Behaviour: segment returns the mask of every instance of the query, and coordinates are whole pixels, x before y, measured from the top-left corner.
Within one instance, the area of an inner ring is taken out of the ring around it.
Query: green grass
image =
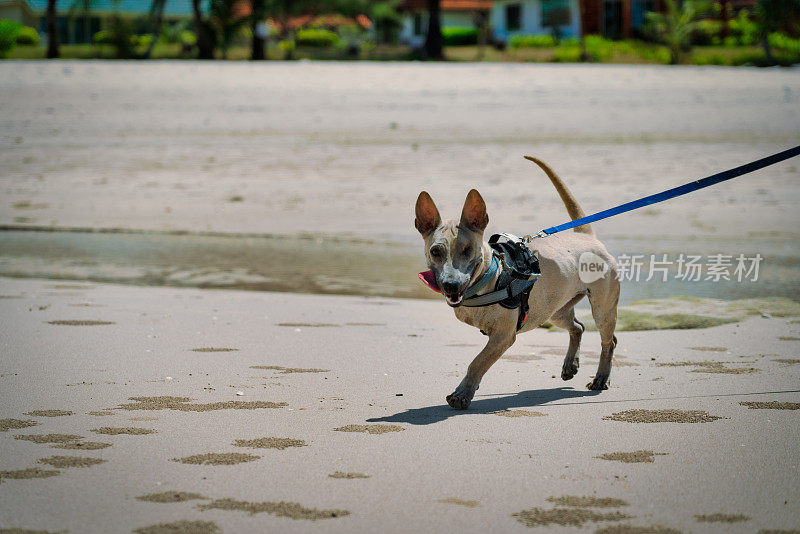
[[[445,47],[445,55],[448,60],[457,62],[474,61],[497,62],[580,62],[583,50],[572,42],[567,42],[559,46],[508,48],[502,51],[488,45],[480,50],[477,45]],[[588,62],[614,64],[664,64],[668,62],[669,54],[664,46],[638,41],[609,41],[599,38],[587,39]],[[351,60],[402,61],[415,59],[413,51],[409,47],[392,45],[379,45],[362,50],[358,57],[349,57],[343,47],[310,47],[298,46],[294,52],[294,59],[325,60]],[[732,66],[765,64],[764,52],[759,46],[699,46],[694,48],[690,56],[690,63],[698,65],[719,65]],[[61,55],[63,59],[114,59],[114,48],[108,45],[81,44],[77,45],[61,45]],[[191,55],[183,54],[180,44],[159,43],[154,48],[151,59],[191,59]],[[18,46],[7,55],[11,59],[44,59],[46,49],[42,46]],[[228,60],[238,61],[250,59],[250,50],[249,46],[240,45],[229,48]],[[779,64],[800,63],[800,57],[790,51],[774,51]],[[283,60],[285,52],[272,42],[267,48],[267,57],[271,60]]]

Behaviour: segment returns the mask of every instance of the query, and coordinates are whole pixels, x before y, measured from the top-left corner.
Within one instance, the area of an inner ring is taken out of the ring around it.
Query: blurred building
[[[492,9],[493,2],[489,0],[441,0],[440,4],[441,14],[441,26],[443,30],[447,28],[473,28],[478,29],[481,24],[481,20],[487,20]],[[428,7],[427,0],[402,0],[398,8],[403,16],[401,29],[399,37],[401,43],[416,48],[421,48],[424,44],[428,26]]]

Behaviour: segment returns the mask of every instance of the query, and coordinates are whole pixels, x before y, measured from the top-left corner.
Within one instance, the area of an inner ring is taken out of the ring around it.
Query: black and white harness
[[[525,322],[529,309],[528,298],[537,279],[541,274],[537,257],[530,250],[520,238],[508,233],[492,235],[488,243],[493,252],[491,266],[481,278],[467,290],[461,305],[468,307],[480,307],[498,304],[509,309],[520,309],[517,324],[517,330],[521,329]],[[500,271],[493,291],[481,295],[477,295],[494,277],[498,269]]]

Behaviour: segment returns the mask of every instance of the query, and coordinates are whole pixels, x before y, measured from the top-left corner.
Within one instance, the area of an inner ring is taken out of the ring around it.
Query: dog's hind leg
[[[455,409],[467,409],[478,387],[483,376],[489,369],[515,341],[516,335],[514,322],[514,327],[510,329],[510,334],[508,329],[497,333],[489,332],[489,341],[485,347],[470,364],[466,375],[455,391],[446,397],[448,404]]]
[[[616,279],[613,284],[607,287],[601,296],[592,292],[589,297],[592,308],[592,313],[601,338],[601,353],[598,368],[593,381],[586,385],[589,390],[607,390],[610,384],[609,380],[611,371],[613,354],[617,341],[614,331],[616,326],[617,314],[617,307],[619,295],[619,283]]]
[[[585,295],[579,294],[551,316],[550,321],[557,326],[568,331],[570,336],[569,346],[563,363],[561,377],[564,381],[572,379],[577,374],[580,364],[580,346],[582,335],[585,329],[584,325],[580,321],[575,318],[574,307]]]

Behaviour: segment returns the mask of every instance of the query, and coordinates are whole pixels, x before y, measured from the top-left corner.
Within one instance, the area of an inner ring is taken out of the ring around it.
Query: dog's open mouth
[[[443,293],[445,297],[446,301],[451,307],[455,307],[459,306],[462,302],[464,298],[463,293],[455,293],[453,294]]]

